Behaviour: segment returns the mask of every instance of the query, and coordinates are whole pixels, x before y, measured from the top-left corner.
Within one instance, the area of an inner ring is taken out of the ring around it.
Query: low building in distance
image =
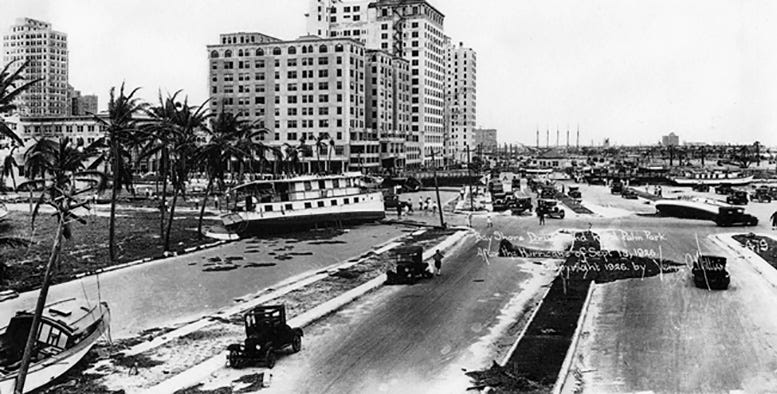
[[[661,145],[664,146],[678,146],[679,144],[679,136],[675,135],[676,134],[672,132],[671,131],[669,135],[662,136],[661,141]]]

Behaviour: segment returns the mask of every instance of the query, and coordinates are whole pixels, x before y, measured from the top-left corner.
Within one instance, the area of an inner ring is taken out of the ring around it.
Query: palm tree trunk
[[[170,236],[175,209],[177,201],[178,193],[177,187],[176,189],[175,187],[173,199],[171,205],[169,219],[167,223],[167,228],[164,239],[164,251],[169,251],[169,244]]]
[[[109,224],[109,257],[111,262],[115,262],[116,258],[115,247],[115,211],[118,192],[119,180],[120,175],[119,170],[119,158],[116,147],[114,145],[112,152],[114,161],[113,166],[112,192],[111,197],[111,202]],[[113,146],[116,142],[111,141]]]
[[[168,167],[166,157],[167,156],[165,151],[163,151],[161,163],[162,167],[162,192],[160,210],[160,239],[164,238],[165,226],[166,204],[167,181],[169,168]]]
[[[15,384],[15,393],[19,394],[23,393],[23,389],[31,360],[33,347],[37,336],[42,313],[45,305],[52,274],[52,270],[59,258],[61,247],[63,232],[63,218],[59,216],[57,231],[51,253],[47,264],[41,289],[39,294],[31,327],[27,339],[23,355]]]
[[[202,225],[204,214],[205,209],[207,202],[208,195],[211,193],[213,184],[214,178],[215,177],[211,176],[208,183],[203,199],[198,221],[198,230],[197,230],[199,237],[202,237]]]

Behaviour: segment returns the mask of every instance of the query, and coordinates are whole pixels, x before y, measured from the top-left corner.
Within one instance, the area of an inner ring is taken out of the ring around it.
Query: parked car
[[[230,367],[237,368],[250,364],[260,363],[272,369],[276,361],[276,351],[290,346],[294,353],[301,351],[301,339],[303,332],[301,328],[291,328],[286,322],[285,305],[270,305],[255,307],[244,315],[246,338],[242,344],[232,344],[227,347],[227,362]]]
[[[748,196],[746,191],[739,190],[735,190],[730,194],[726,197],[726,203],[733,205],[747,205],[748,201]]]
[[[716,187],[715,188],[715,193],[717,194],[721,194],[725,195],[729,194],[733,192],[732,186],[725,184]]]
[[[621,197],[627,199],[638,199],[638,196],[636,192],[632,189],[628,188],[624,188],[621,193]]]
[[[693,262],[692,273],[692,277],[696,287],[707,289],[718,289],[723,290],[727,289],[730,283],[730,275],[726,269],[726,257],[710,255],[701,255]]]
[[[624,186],[620,181],[613,181],[613,182],[610,189],[612,195],[613,194],[619,194],[623,192]]]
[[[527,211],[531,211],[533,207],[531,200],[531,197],[527,196],[514,196],[514,202],[510,209],[513,215],[519,215]]]
[[[556,197],[557,191],[554,187],[550,186],[546,186],[541,190],[539,198],[544,199],[553,199]]]
[[[769,193],[772,198],[773,199],[777,199],[777,186],[771,186],[767,189],[769,189]]]
[[[769,189],[765,187],[760,187],[753,192],[750,197],[750,201],[755,201],[763,203],[769,203],[772,201],[772,197],[769,192]]]
[[[709,192],[710,188],[709,184],[699,183],[694,185],[693,184],[692,189],[693,191],[702,192]]]
[[[395,270],[391,270],[387,271],[387,284],[413,284],[422,279],[432,278],[433,274],[429,269],[429,265],[423,262],[423,248],[419,246],[409,246],[411,247],[398,248],[394,250]]]
[[[570,198],[577,199],[582,199],[582,195],[578,186],[570,186],[568,191],[567,194]]]
[[[755,226],[758,224],[758,220],[755,216],[745,213],[743,207],[718,207],[718,214],[715,221],[718,226],[725,227],[738,225],[747,226]]]
[[[392,193],[388,193],[384,192],[384,206],[385,210],[396,210],[398,205],[404,210],[405,206],[412,210],[412,205],[410,202],[401,200],[399,195]]]
[[[562,219],[565,217],[565,213],[564,209],[558,206],[558,201],[553,199],[539,199],[536,211],[537,214],[544,213],[544,215],[551,218],[555,218]]]

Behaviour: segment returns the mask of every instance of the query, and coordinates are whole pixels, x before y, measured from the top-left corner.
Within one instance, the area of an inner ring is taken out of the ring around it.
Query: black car
[[[575,186],[570,186],[568,191],[567,194],[570,198],[577,199],[581,199],[582,195],[579,189],[579,187]]]
[[[755,190],[751,195],[750,200],[755,202],[755,201],[763,203],[769,203],[772,201],[772,197],[767,187],[760,187]]]
[[[743,226],[755,226],[758,224],[758,220],[755,216],[745,213],[743,207],[718,207],[718,214],[715,221],[718,226],[724,227],[740,225]]]
[[[736,190],[729,194],[726,199],[726,203],[733,205],[747,205],[748,201],[748,196],[746,191]]]
[[[276,361],[276,351],[290,346],[294,353],[301,351],[301,339],[303,332],[301,328],[291,328],[286,322],[285,305],[270,305],[255,307],[244,315],[246,338],[243,344],[232,344],[227,347],[227,361],[229,366],[235,368],[250,364],[261,363],[272,369]]]
[[[621,197],[627,199],[638,199],[638,196],[636,192],[632,189],[628,188],[624,188],[621,193]]]
[[[408,247],[394,249],[395,270],[390,270],[386,272],[387,276],[386,284],[413,284],[422,279],[432,278],[433,274],[429,269],[429,265],[423,262],[423,248],[419,246],[410,246]]]
[[[693,191],[702,192],[709,192],[710,188],[708,184],[700,183],[693,185],[692,188]]]
[[[384,206],[385,210],[396,210],[399,205],[403,211],[406,206],[408,209],[412,209],[412,205],[410,202],[401,200],[399,196],[395,194],[384,194]]]
[[[720,185],[716,187],[715,188],[715,193],[717,194],[721,194],[726,195],[732,193],[733,191],[732,187],[729,185],[723,184],[725,185]]]
[[[624,186],[620,181],[614,181],[611,186],[610,190],[612,195],[613,194],[619,194],[623,192]]]
[[[726,269],[726,257],[710,255],[701,255],[693,262],[692,273],[692,277],[696,287],[707,289],[714,289],[723,290],[727,289],[730,283],[730,275]]]

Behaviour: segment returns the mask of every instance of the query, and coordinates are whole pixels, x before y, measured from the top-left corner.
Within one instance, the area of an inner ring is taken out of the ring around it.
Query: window
[[[358,203],[359,201],[359,197],[354,197],[354,203]]]
[[[312,203],[308,202],[305,202],[304,204],[304,208],[307,209],[313,208],[312,207]]]
[[[291,46],[288,49],[288,54],[293,55],[297,53],[296,48],[297,47]]]
[[[317,205],[319,208],[323,208],[324,207],[324,203],[323,201],[319,201],[318,200]]]
[[[319,182],[318,180],[318,185],[320,190],[324,190],[326,188],[325,185],[325,181],[321,180]]]
[[[230,50],[226,50],[225,53],[224,57],[232,57],[232,51]]]
[[[273,47],[273,51],[272,54],[275,55],[281,55],[281,49],[279,47],[275,47],[274,49]]]
[[[332,200],[330,202],[332,207],[333,206],[337,206],[338,204],[337,205],[337,200]]]
[[[319,53],[327,53],[327,46],[322,44],[323,45],[320,45],[319,49]]]
[[[304,184],[304,189],[305,191],[309,191],[312,190],[312,185],[310,181],[305,181]]]
[[[333,182],[333,188],[339,188],[340,186],[339,179],[334,179]]]
[[[348,205],[350,201],[349,198],[345,198],[344,201],[344,205]]]
[[[271,205],[265,205],[265,212],[272,212],[273,210],[273,206]]]
[[[258,48],[256,51],[256,56],[264,56],[264,52],[262,48]]]
[[[211,52],[211,58],[218,58],[219,56],[218,51],[215,51],[215,50]]]
[[[284,209],[285,207],[285,210],[289,211],[293,210],[293,208],[292,204],[285,204]]]

